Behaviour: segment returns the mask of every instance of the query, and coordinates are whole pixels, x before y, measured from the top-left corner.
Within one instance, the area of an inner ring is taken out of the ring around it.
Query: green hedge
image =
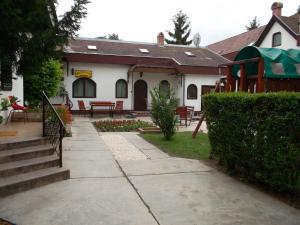
[[[245,173],[246,175],[266,184],[278,191],[287,191],[292,192],[300,190],[300,94],[280,92],[280,93],[249,94],[245,93],[232,93],[210,94],[203,97],[204,103],[205,114],[209,131],[209,137],[212,148],[212,154],[216,155],[228,168],[233,170],[237,168]]]

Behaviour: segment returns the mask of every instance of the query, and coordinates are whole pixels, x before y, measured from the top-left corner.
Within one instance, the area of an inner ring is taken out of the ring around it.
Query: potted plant
[[[0,102],[0,107],[1,107],[0,109],[1,113],[2,121],[6,119],[8,116],[8,109],[11,105],[9,100],[6,98],[2,98]]]

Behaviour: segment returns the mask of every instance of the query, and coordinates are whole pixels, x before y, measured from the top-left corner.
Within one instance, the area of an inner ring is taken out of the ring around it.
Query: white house
[[[77,100],[84,100],[87,107],[90,101],[110,101],[114,102],[119,100],[123,101],[124,106],[124,110],[146,111],[151,108],[151,100],[150,91],[155,87],[167,88],[169,86],[174,89],[181,105],[194,106],[196,111],[201,111],[201,95],[214,87],[216,81],[220,78],[221,74],[218,68],[219,64],[228,62],[229,61],[206,48],[199,48],[187,46],[169,45],[164,45],[164,36],[161,32],[157,37],[157,43],[140,43],[110,40],[77,38],[70,40],[68,45],[65,49],[65,67],[64,81],[65,87],[74,106],[71,110],[78,110]]]
[[[271,47],[285,49],[285,50],[290,49],[300,49],[300,5],[298,9],[298,12],[290,16],[282,16],[282,12],[283,4],[279,2],[274,2],[271,7],[273,15],[255,44],[256,46],[261,47],[269,48]]]
[[[300,49],[300,30],[299,26],[300,18],[300,7],[296,13],[290,16],[283,16],[282,14],[283,4],[279,2],[274,2],[271,7],[272,12],[272,16],[268,23],[265,25],[250,31],[242,33],[237,35],[209,45],[206,47],[213,51],[229,59],[229,60],[233,60],[240,50],[247,46],[252,45],[259,47],[268,48],[280,48],[285,50],[290,49]]]

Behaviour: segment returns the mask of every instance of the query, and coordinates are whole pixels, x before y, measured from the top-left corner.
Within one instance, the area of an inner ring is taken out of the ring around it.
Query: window
[[[281,38],[282,40],[281,36],[281,32],[276,32],[278,33],[274,33],[272,39],[272,47],[281,46],[282,41]]]
[[[160,91],[168,96],[169,96],[170,92],[170,85],[168,81],[164,80],[160,82],[159,87]]]
[[[128,96],[128,91],[127,84],[126,80],[122,79],[121,79],[117,81],[116,84],[116,98],[127,98]]]
[[[149,52],[149,50],[148,49],[140,48],[139,51],[144,54],[148,54]]]
[[[282,63],[271,63],[271,67],[273,74],[284,74],[285,72],[284,73],[284,68]]]
[[[97,50],[97,46],[93,45],[89,45],[87,46],[88,50]]]
[[[11,65],[3,63],[0,66],[0,85],[1,83],[0,89],[3,91],[11,91],[12,89],[12,73],[13,73]]]
[[[73,98],[96,98],[96,84],[93,80],[86,78],[79,78],[73,82]]]
[[[194,84],[190,84],[187,89],[187,99],[197,99],[197,86]]]
[[[195,57],[195,56],[192,52],[186,51],[188,52],[184,52],[187,56],[191,57]]]

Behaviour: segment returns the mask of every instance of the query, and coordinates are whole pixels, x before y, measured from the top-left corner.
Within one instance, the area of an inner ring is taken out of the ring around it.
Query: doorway
[[[139,80],[135,82],[134,87],[134,110],[139,111],[146,111],[147,109],[147,83],[143,80]]]

